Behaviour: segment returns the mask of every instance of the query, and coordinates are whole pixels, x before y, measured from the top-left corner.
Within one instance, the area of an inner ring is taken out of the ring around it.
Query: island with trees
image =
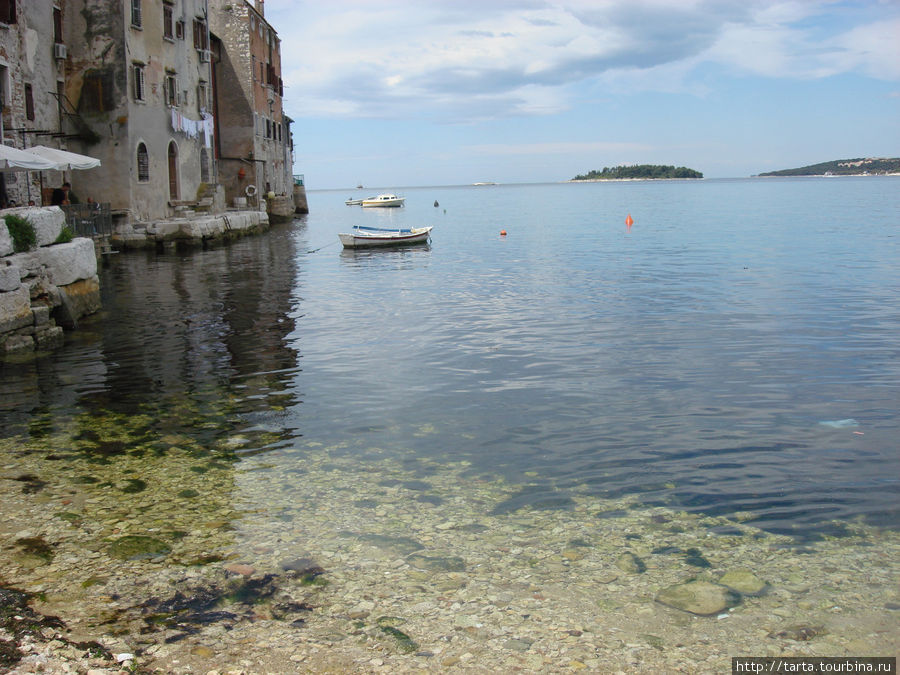
[[[791,169],[759,173],[760,177],[781,176],[823,176],[896,174],[900,173],[900,158],[858,158],[837,160]]]
[[[609,167],[604,167],[601,171],[593,170],[586,174],[576,176],[570,181],[628,180],[663,179],[696,179],[703,178],[702,172],[684,167],[677,167],[670,165],[637,165]]]

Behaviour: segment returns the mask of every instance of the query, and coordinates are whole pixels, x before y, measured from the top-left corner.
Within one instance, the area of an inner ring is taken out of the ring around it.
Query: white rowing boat
[[[432,226],[404,229],[391,229],[360,226],[354,226],[351,233],[339,233],[340,240],[345,248],[361,248],[417,244],[427,242]]]

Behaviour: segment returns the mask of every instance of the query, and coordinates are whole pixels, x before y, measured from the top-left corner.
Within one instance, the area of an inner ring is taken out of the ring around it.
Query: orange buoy
[[[632,214],[628,214],[625,220],[625,224],[630,228],[633,224],[633,219],[631,215]]]
[[[507,234],[506,230],[501,230],[500,233],[501,236],[506,236]]]

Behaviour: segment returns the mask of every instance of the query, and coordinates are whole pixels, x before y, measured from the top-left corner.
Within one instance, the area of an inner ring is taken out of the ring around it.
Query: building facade
[[[78,198],[109,203],[117,223],[149,222],[179,216],[187,206],[215,195],[214,209],[230,205],[260,205],[262,196],[292,194],[292,146],[289,120],[283,115],[280,40],[263,15],[263,3],[233,0],[0,0],[0,92],[3,142],[21,149],[43,144],[101,159],[101,167],[87,171],[7,173],[0,175],[0,199],[25,204],[30,197],[40,204],[42,193],[68,179]]]
[[[23,149],[36,145],[53,145],[62,134],[64,112],[60,103],[65,87],[65,65],[66,47],[64,40],[62,7],[49,0],[0,0],[0,137],[4,144]],[[41,179],[56,180],[59,173],[50,171],[43,174],[39,172],[16,172],[0,173],[0,203],[26,205],[30,199],[39,204]]]
[[[210,0],[210,27],[213,35],[212,44],[214,111],[216,119],[216,147],[220,180],[225,189],[226,200],[247,199],[251,202],[259,195],[291,195],[293,187],[292,168],[292,142],[290,122],[283,112],[283,85],[281,77],[281,42],[276,32],[265,19],[262,0]]]
[[[174,216],[180,202],[196,200],[203,187],[216,181],[212,151],[213,121],[209,109],[210,74],[209,37],[206,0],[64,0],[64,24],[77,39],[68,40],[66,99],[71,109],[69,150],[101,158],[102,167],[82,176],[72,175],[73,190],[83,197],[91,196],[97,201],[108,202],[124,221],[146,221]],[[88,133],[76,133],[82,126]]]

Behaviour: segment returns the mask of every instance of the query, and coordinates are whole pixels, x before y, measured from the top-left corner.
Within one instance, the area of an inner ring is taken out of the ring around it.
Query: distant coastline
[[[836,160],[797,168],[760,173],[758,177],[801,176],[850,176],[873,175],[900,175],[900,158],[857,158]]]

